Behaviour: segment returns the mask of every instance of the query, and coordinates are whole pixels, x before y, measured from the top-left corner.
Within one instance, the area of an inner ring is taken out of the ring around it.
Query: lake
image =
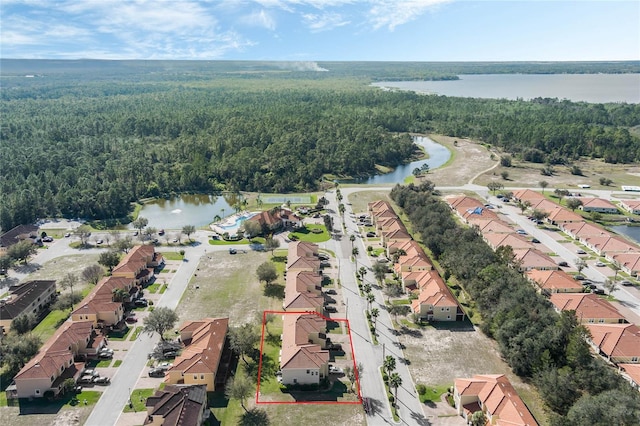
[[[486,74],[484,75],[460,75],[460,80],[438,81],[412,81],[378,82],[372,85],[379,87],[395,88],[423,93],[459,97],[502,99],[514,100],[519,99],[528,100],[539,97],[544,98],[554,98],[593,103],[613,103],[617,102],[640,103],[640,74]]]
[[[139,215],[149,220],[148,226],[160,229],[180,229],[186,225],[193,225],[197,228],[205,226],[213,222],[216,215],[223,217],[235,213],[235,210],[223,196],[219,196],[200,194],[196,195],[188,194],[183,195],[169,199],[158,199],[148,203],[145,203]]]
[[[431,171],[445,164],[451,158],[451,152],[444,146],[435,142],[428,137],[420,136],[414,136],[414,142],[424,148],[429,155],[429,159],[414,161],[407,164],[397,166],[393,171],[389,173],[351,180],[347,182],[351,183],[368,184],[374,185],[377,184],[388,184],[403,183],[406,178],[412,175],[413,170],[420,167],[424,164],[428,164]],[[347,181],[341,181],[346,183]]]
[[[613,231],[617,233],[626,236],[640,245],[640,227],[634,226],[620,225],[622,226],[614,226],[608,227]]]

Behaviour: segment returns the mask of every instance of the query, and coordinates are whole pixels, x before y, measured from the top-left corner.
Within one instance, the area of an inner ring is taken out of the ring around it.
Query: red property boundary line
[[[260,346],[260,356],[258,370],[258,376],[256,396],[255,400],[256,404],[321,404],[325,405],[329,404],[350,405],[362,404],[362,398],[359,377],[353,346],[353,342],[351,333],[349,320],[345,318],[330,318],[313,311],[300,311],[296,312],[274,311],[263,311],[262,332]],[[353,361],[353,368],[355,372],[357,395],[357,401],[303,401],[299,402],[293,401],[260,401],[260,384],[261,380],[262,366],[266,325],[266,318],[267,314],[276,314],[280,315],[293,314],[314,314],[319,316],[326,321],[345,322],[347,328]]]

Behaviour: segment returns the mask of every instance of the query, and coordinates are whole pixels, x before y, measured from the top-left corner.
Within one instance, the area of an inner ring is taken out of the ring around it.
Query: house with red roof
[[[510,246],[514,249],[531,249],[535,247],[534,244],[529,241],[525,238],[518,234],[514,233],[504,234],[506,233],[483,232],[482,236],[485,241],[491,248],[495,250],[500,247],[505,246]]]
[[[523,189],[521,190],[514,191],[513,196],[514,199],[520,202],[529,202],[531,205],[536,204],[541,200],[545,198],[545,197],[542,193],[528,189]]]
[[[586,326],[591,335],[589,341],[596,350],[610,361],[616,364],[624,363],[629,364],[636,364],[640,362],[640,328],[634,324],[587,324]]]
[[[111,276],[134,279],[137,285],[150,281],[154,276],[154,269],[163,263],[164,259],[160,253],[156,252],[154,247],[150,245],[140,245],[132,248],[129,252],[112,271]]]
[[[322,276],[313,272],[298,270],[294,270],[287,273],[285,281],[285,296],[283,302],[283,307],[285,311],[293,311],[297,312],[306,311],[314,311],[319,313],[323,313],[324,303],[324,298],[322,295]]]
[[[280,368],[282,375],[282,383],[286,385],[305,384],[319,384],[322,379],[328,377],[329,352],[327,349],[326,322],[320,315],[307,313],[283,314],[282,348],[280,358]]]
[[[563,223],[559,225],[562,230],[568,235],[575,239],[581,240],[582,238],[594,236],[608,236],[609,234],[605,229],[599,226],[583,221],[581,222],[569,222]]]
[[[617,206],[608,200],[600,198],[583,198],[578,199],[583,203],[579,208],[586,212],[595,212],[607,214],[615,214],[619,213]]]
[[[620,265],[621,269],[628,274],[636,277],[640,276],[640,252],[635,252],[631,253],[616,253],[610,256],[613,261]]]
[[[547,270],[556,270],[560,269],[550,256],[536,249],[514,249],[515,260],[518,264],[521,271],[528,271],[532,269]]]
[[[123,303],[129,300],[131,294],[137,293],[138,289],[134,284],[134,280],[129,278],[109,276],[100,280],[87,296],[78,304],[76,309],[72,312],[71,317],[72,321],[92,321],[96,327],[100,328],[116,326],[124,318],[124,308]],[[123,295],[120,299],[117,294],[119,291]]]
[[[65,321],[55,333],[43,346],[40,350],[18,373],[14,378],[15,385],[6,390],[17,398],[39,398],[50,392],[54,397],[62,391],[64,381],[69,378],[77,380],[80,376],[84,367],[84,362],[77,363],[73,360],[80,356],[96,355],[100,349],[106,345],[104,337],[96,333],[91,321],[79,322]]]
[[[184,346],[180,355],[174,360],[165,377],[165,383],[172,385],[204,385],[207,391],[216,391],[216,379],[220,369],[227,340],[229,318],[207,318],[202,320],[185,322],[180,329],[180,339]],[[225,370],[221,383],[225,382]]]
[[[629,212],[629,213],[636,214],[636,215],[640,214],[640,200],[621,200],[620,203],[620,207]]]
[[[619,371],[622,375],[624,377],[629,381],[634,388],[640,390],[640,364],[626,364],[618,364]]]
[[[487,419],[487,425],[518,426],[533,426],[538,424],[529,410],[504,374],[496,375],[477,375],[472,378],[456,378],[454,384],[454,401],[457,412],[469,423],[475,411],[483,411]]]
[[[566,311],[574,311],[579,322],[583,324],[592,324],[596,323],[601,324],[607,323],[611,324],[626,323],[626,319],[612,304],[592,293],[555,293],[550,296],[550,300],[557,312]]]
[[[209,417],[211,412],[208,408],[207,397],[207,392],[205,386],[199,385],[184,386],[168,385],[161,390],[156,390],[155,394],[147,399],[145,404],[147,411],[147,417],[143,425],[182,426],[202,426]]]
[[[534,283],[541,293],[548,295],[558,293],[583,293],[583,286],[564,271],[558,270],[545,270],[531,269],[526,272],[527,278]]]

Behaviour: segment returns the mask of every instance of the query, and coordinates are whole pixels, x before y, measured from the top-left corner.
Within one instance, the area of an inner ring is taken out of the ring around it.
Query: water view
[[[395,88],[423,93],[460,97],[503,99],[515,100],[519,98],[526,100],[539,97],[564,99],[594,103],[609,103],[613,102],[640,103],[640,74],[487,74],[485,75],[461,75],[459,80],[441,81],[403,81],[374,83],[373,86]]]
[[[407,164],[397,166],[394,171],[386,174],[372,176],[367,178],[356,179],[349,182],[364,184],[388,184],[403,183],[406,178],[412,175],[414,169],[420,167],[424,164],[428,164],[431,171],[445,164],[451,158],[451,152],[444,146],[435,142],[427,137],[421,136],[415,136],[414,142],[424,148],[429,155],[429,159],[414,161]]]
[[[622,226],[614,226],[610,227],[611,230],[617,233],[625,236],[637,243],[640,244],[640,227],[636,226],[620,225]]]
[[[235,212],[227,200],[222,196],[217,196],[200,194],[198,195],[185,194],[169,199],[158,199],[144,205],[139,215],[149,220],[149,226],[159,229],[180,229],[186,225],[193,225],[196,227],[203,227],[214,221],[214,217],[218,216],[222,217],[227,216]]]

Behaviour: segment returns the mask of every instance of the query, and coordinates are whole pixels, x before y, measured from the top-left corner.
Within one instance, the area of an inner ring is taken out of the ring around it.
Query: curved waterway
[[[412,175],[414,169],[422,167],[424,164],[428,164],[430,170],[440,167],[447,163],[451,157],[451,152],[444,146],[435,142],[429,138],[424,136],[414,136],[414,142],[422,147],[428,154],[430,158],[411,162],[397,166],[392,172],[384,174],[350,180],[341,180],[341,182],[348,183],[369,184],[373,185],[378,184],[394,184],[398,183],[402,184],[406,178]]]

